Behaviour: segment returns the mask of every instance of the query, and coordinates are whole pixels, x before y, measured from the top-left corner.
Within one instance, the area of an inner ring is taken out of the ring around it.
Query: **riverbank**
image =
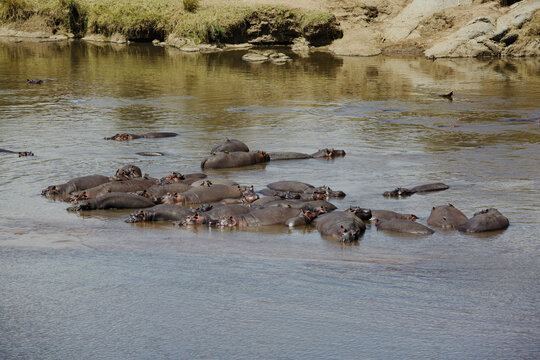
[[[368,56],[383,54],[399,54],[422,55],[431,58],[449,57],[508,56],[540,56],[540,0],[521,0],[510,6],[500,5],[510,2],[498,0],[447,0],[443,1],[415,0],[367,0],[360,2],[349,0],[343,1],[303,0],[295,1],[293,6],[286,0],[243,0],[232,5],[226,0],[208,0],[199,2],[197,7],[189,9],[179,0],[130,1],[126,0],[3,0],[0,12],[0,36],[31,37],[54,41],[72,38],[123,43],[130,41],[151,41],[180,48],[187,51],[219,50],[227,44],[240,45],[291,45],[300,50],[307,50],[311,47],[323,47],[337,55]]]

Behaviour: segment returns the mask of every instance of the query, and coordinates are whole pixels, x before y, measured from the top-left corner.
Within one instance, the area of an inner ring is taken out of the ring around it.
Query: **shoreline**
[[[4,19],[0,25],[0,37],[33,38],[42,42],[81,39],[86,41],[125,44],[132,42],[150,42],[160,46],[170,46],[186,52],[216,52],[232,49],[247,49],[259,46],[290,46],[294,52],[327,51],[339,56],[414,55],[430,58],[489,57],[540,57],[540,0],[522,0],[510,6],[501,6],[498,1],[450,0],[445,3],[426,7],[425,0],[394,0],[368,1],[364,4],[340,4],[336,1],[300,0],[294,9],[285,6],[281,0],[259,0],[243,1],[249,5],[227,6],[220,0],[207,0],[194,13],[173,7],[171,0],[156,0],[166,5],[155,14],[150,14],[153,4],[144,9],[144,3],[135,3],[131,9],[126,2],[120,1],[118,9],[103,7],[106,0],[73,0],[69,8],[61,5],[63,19],[57,12],[32,9],[23,16]],[[134,9],[143,12],[138,21],[128,18],[108,18],[108,11],[122,12]]]

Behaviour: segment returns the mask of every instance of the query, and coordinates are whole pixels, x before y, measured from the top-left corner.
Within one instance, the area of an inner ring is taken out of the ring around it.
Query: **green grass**
[[[300,34],[335,20],[333,14],[313,11],[305,12],[280,7],[262,6],[200,6],[199,0],[0,0],[0,21],[5,22],[16,22],[21,23],[33,16],[40,16],[53,31],[65,30],[80,37],[90,33],[100,34],[108,37],[118,32],[131,40],[151,40],[155,38],[164,39],[169,33],[181,38],[188,38],[197,43],[209,43],[240,42],[247,41],[246,30],[251,19],[271,18],[272,26],[278,29],[286,29],[292,27]]]

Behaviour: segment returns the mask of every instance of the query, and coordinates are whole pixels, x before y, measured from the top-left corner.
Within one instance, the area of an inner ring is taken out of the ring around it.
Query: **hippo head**
[[[89,200],[89,196],[87,192],[85,191],[81,191],[83,192],[76,193],[68,199],[71,201]]]
[[[325,191],[321,189],[317,189],[313,192],[312,197],[312,199],[315,200],[325,200],[327,199],[327,195],[326,191]]]
[[[146,214],[144,210],[140,210],[131,214],[128,219],[125,220],[125,222],[130,223],[142,222],[146,221]]]
[[[328,158],[334,158],[335,156],[335,152],[334,148],[330,149],[326,148],[325,151],[325,157]]]
[[[346,229],[344,226],[340,226],[340,231],[338,236],[338,240],[343,243],[350,243],[358,239],[360,232],[359,230],[355,231],[351,231],[350,229]]]
[[[205,217],[200,215],[197,211],[194,215],[189,215],[180,223],[185,226],[192,225],[196,225],[205,224],[207,221]]]
[[[264,151],[257,151],[258,155],[259,162],[265,162],[270,161],[270,155]]]
[[[409,196],[415,193],[414,192],[408,189],[399,187],[391,191],[387,191],[383,193],[383,196],[388,197],[396,197]]]
[[[42,191],[41,195],[44,196],[49,196],[58,195],[60,191],[59,187],[55,185],[50,185],[52,186],[49,186],[45,189]]]
[[[183,202],[184,196],[178,193],[170,194],[172,193],[168,193],[161,198],[161,202],[164,204],[175,204]]]
[[[142,177],[142,173],[140,168],[134,165],[127,165],[117,170],[116,174],[110,179],[113,180],[125,180]]]
[[[32,152],[28,152],[24,151],[26,152],[18,152],[18,156],[21,157],[34,156],[34,153]]]
[[[111,138],[110,138],[111,140],[122,141],[128,141],[133,139],[133,136],[130,134],[126,133],[122,133],[120,134],[116,134]]]
[[[415,221],[419,218],[416,215],[412,214],[407,214],[407,215],[406,219],[408,220]]]
[[[306,225],[307,224],[311,223],[313,219],[314,219],[318,216],[318,212],[314,212],[310,210],[304,210],[302,214],[304,217],[306,221]]]
[[[372,215],[371,210],[369,209],[365,209],[358,207],[350,207],[347,211],[354,213],[356,216],[365,221],[371,219]]]
[[[233,216],[229,216],[229,217],[224,216],[222,217],[221,217],[218,224],[216,225],[223,227],[232,227],[237,225],[237,220]]]
[[[88,201],[81,201],[76,205],[67,208],[67,211],[77,211],[86,210],[90,209],[90,205],[89,205]]]
[[[253,185],[251,185],[249,189],[244,189],[243,192],[242,202],[246,204],[250,204],[260,198],[258,194],[255,193]]]

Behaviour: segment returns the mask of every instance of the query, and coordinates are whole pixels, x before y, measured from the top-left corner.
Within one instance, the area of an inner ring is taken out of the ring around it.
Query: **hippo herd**
[[[243,186],[232,180],[217,178],[210,178],[204,173],[183,174],[172,172],[159,179],[143,175],[141,169],[133,165],[128,165],[117,170],[113,176],[91,175],[74,178],[63,184],[51,185],[42,191],[42,195],[74,203],[67,211],[85,211],[99,209],[135,209],[125,221],[129,223],[157,221],[170,221],[176,226],[200,225],[238,228],[245,227],[279,225],[291,227],[314,225],[321,235],[332,237],[341,242],[350,243],[358,240],[366,230],[366,222],[374,222],[377,230],[419,235],[428,235],[434,232],[433,228],[444,230],[456,230],[466,233],[474,233],[506,229],[510,222],[497,209],[491,208],[476,213],[470,219],[451,204],[433,207],[426,226],[417,222],[418,217],[413,214],[403,214],[388,210],[375,210],[356,207],[340,210],[328,200],[347,196],[343,191],[334,190],[327,186],[317,186],[297,181],[279,181],[268,184],[266,188],[256,191],[252,187]],[[270,161],[315,158],[331,158],[345,155],[344,150],[323,149],[311,154],[282,152],[278,153],[269,153],[262,151],[250,151],[247,145],[239,140],[227,139],[213,148],[210,155],[201,161],[201,169],[214,169],[240,167]],[[445,190],[450,187],[442,183],[433,183],[414,187],[410,189],[400,188],[383,193],[385,197],[406,197],[414,194]],[[126,141],[130,139],[175,136],[175,133],[149,133],[144,135],[116,134],[106,140]]]

